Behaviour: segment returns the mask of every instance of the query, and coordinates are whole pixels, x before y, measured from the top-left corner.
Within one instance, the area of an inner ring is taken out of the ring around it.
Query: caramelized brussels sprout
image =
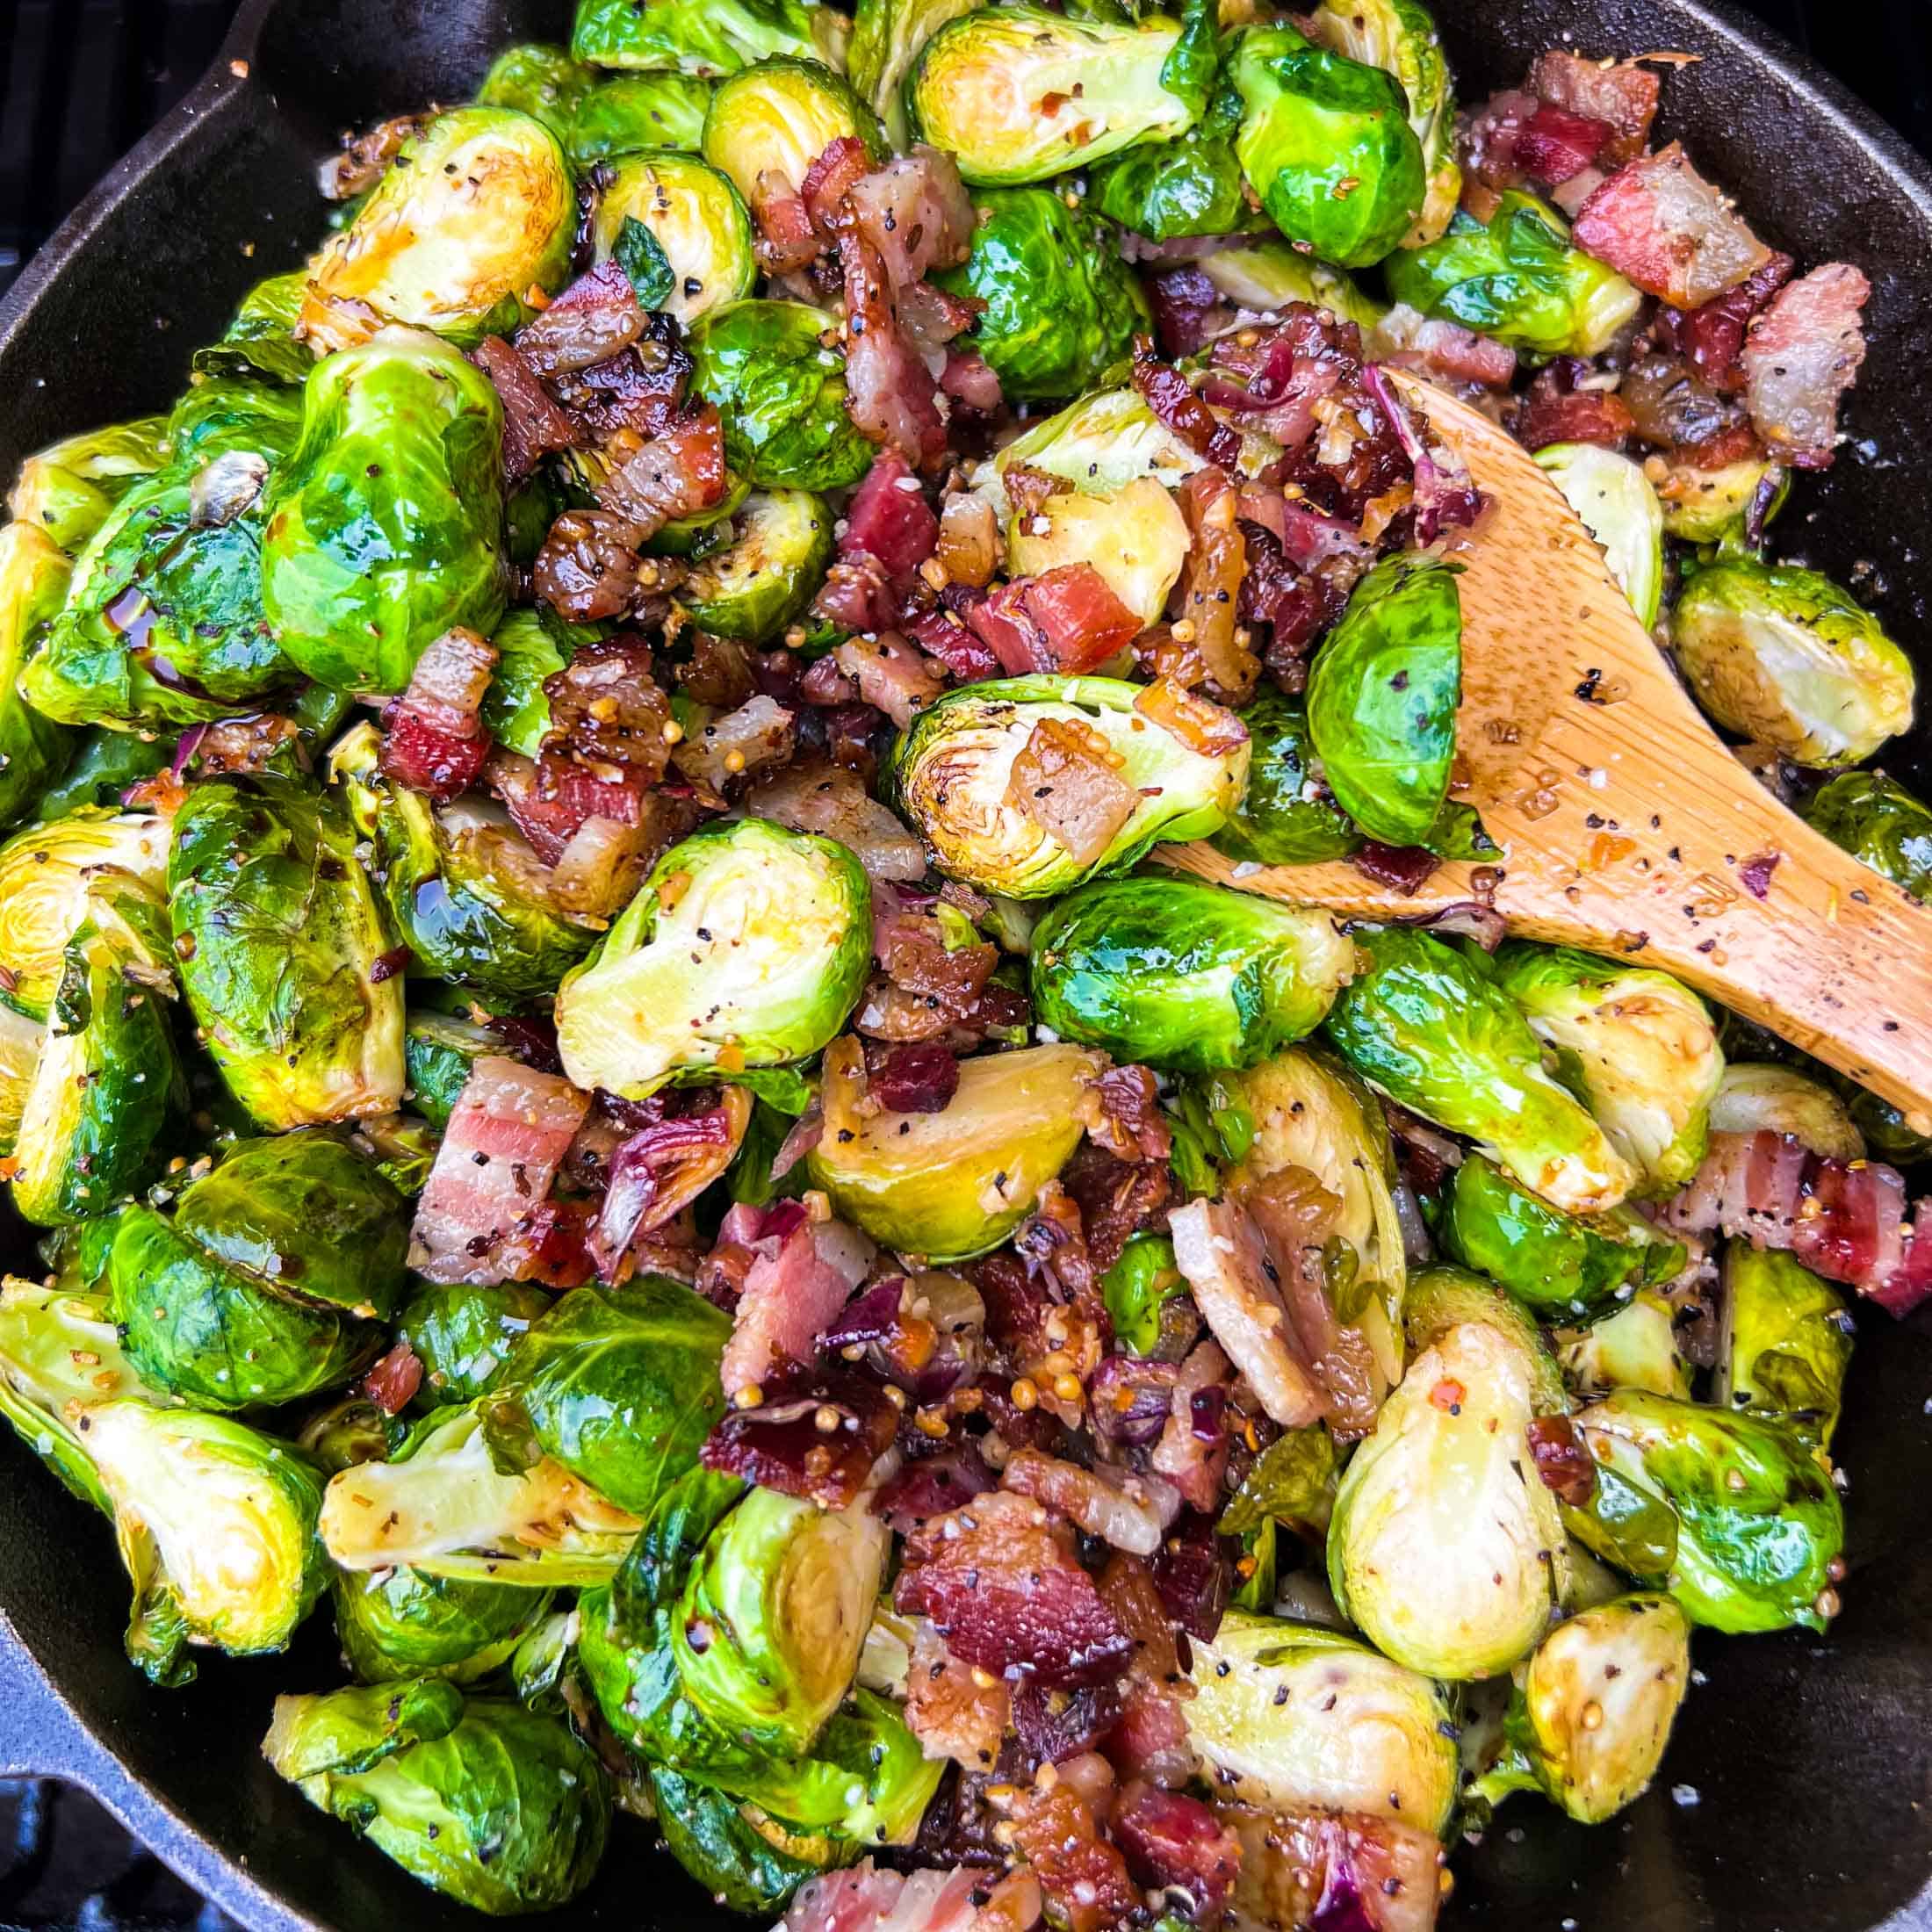
[[[1411,1277],[1402,1311],[1403,1329],[1412,1354],[1421,1354],[1453,1330],[1468,1323],[1494,1329],[1516,1352],[1528,1371],[1531,1406],[1538,1416],[1566,1413],[1570,1405],[1565,1384],[1544,1334],[1524,1307],[1492,1282],[1461,1267],[1437,1264]]]
[[[1674,1308],[1659,1294],[1640,1289],[1625,1304],[1582,1329],[1558,1330],[1554,1337],[1562,1370],[1568,1386],[1585,1401],[1622,1388],[1645,1389],[1662,1395],[1688,1399],[1691,1393],[1691,1369],[1677,1344]]]
[[[702,151],[707,163],[730,179],[748,204],[760,205],[778,191],[797,197],[814,161],[836,140],[858,139],[876,163],[884,159],[887,150],[883,131],[871,110],[842,77],[817,59],[771,55],[720,82],[713,93],[702,138]]]
[[[646,72],[618,76],[591,87],[579,103],[563,142],[571,162],[580,172],[628,155],[653,149],[696,155],[712,90],[710,82],[673,72]]]
[[[0,530],[0,826],[10,825],[25,815],[66,763],[74,745],[69,732],[27,703],[18,688],[21,669],[34,636],[64,607],[71,573],[68,559],[52,538],[32,523],[18,520]]]
[[[1135,390],[1125,388],[1096,392],[1027,429],[999,452],[991,466],[997,481],[1016,466],[1061,478],[1084,494],[1112,498],[1143,479],[1172,489],[1203,465],[1204,459],[1158,420]],[[1244,476],[1265,465],[1273,447],[1264,439],[1246,439],[1241,465]],[[1001,515],[1007,511],[1002,490]]]
[[[1923,903],[1932,903],[1932,811],[1903,786],[1879,772],[1849,772],[1827,781],[1803,808],[1807,821],[1831,840]]]
[[[404,1673],[432,1675],[465,1684],[492,1676],[504,1665],[527,1633],[543,1618],[551,1601],[546,1595],[495,1583],[457,1581],[425,1575],[404,1566],[385,1572],[335,1572],[331,1582],[338,1639],[352,1675],[363,1683],[381,1683]]]
[[[1233,85],[1218,86],[1200,122],[1175,140],[1134,147],[1092,171],[1088,199],[1094,211],[1153,242],[1198,235],[1222,235],[1266,226],[1250,205],[1235,143],[1242,112],[1241,96]]]
[[[818,59],[839,69],[851,24],[833,8],[806,0],[657,0],[641,8],[630,0],[579,0],[572,45],[575,58],[601,67],[652,71],[668,70],[699,76],[725,76],[770,55],[795,55]]]
[[[619,161],[596,205],[591,228],[598,261],[612,256],[626,222],[639,222],[657,242],[671,270],[673,286],[660,306],[685,327],[708,311],[750,294],[757,274],[751,217],[727,174],[691,155],[665,149],[634,152]]]
[[[1722,1318],[1713,1401],[1782,1422],[1808,1445],[1827,1449],[1838,1419],[1856,1330],[1842,1295],[1785,1252],[1734,1241],[1726,1249],[1721,1299]]]
[[[397,1317],[397,1333],[423,1366],[422,1393],[431,1403],[463,1404],[491,1392],[503,1377],[513,1352],[535,1323],[555,1305],[550,1294],[527,1283],[445,1285],[419,1282]]]
[[[1013,575],[1039,575],[1055,568],[1083,562],[1092,565],[1125,609],[1144,626],[1159,621],[1187,558],[1191,540],[1186,521],[1168,490],[1151,478],[1142,477],[1113,492],[1078,487],[1049,494],[1027,515],[1015,509],[1006,523],[1007,566]]]
[[[1611,572],[1645,626],[1654,626],[1659,614],[1663,576],[1662,539],[1665,516],[1658,494],[1640,465],[1631,458],[1594,443],[1546,444],[1534,455],[1604,553]]]
[[[596,80],[594,72],[560,47],[541,43],[519,43],[505,48],[493,62],[475,98],[478,106],[509,109],[541,121],[560,142],[567,144],[576,112]]]
[[[1794,1137],[1820,1157],[1856,1161],[1866,1154],[1864,1138],[1852,1113],[1837,1092],[1798,1068],[1770,1063],[1746,1062],[1727,1065],[1711,1105],[1710,1125],[1712,1132],[1739,1134],[1769,1131]]]
[[[1698,545],[1727,544],[1741,537],[1755,505],[1760,523],[1768,524],[1782,508],[1789,492],[1791,472],[1768,458],[1749,458],[1707,470],[1679,454],[1666,458],[1668,472],[1657,487],[1668,535]]]
[[[1215,848],[1231,859],[1268,866],[1313,863],[1345,856],[1362,844],[1361,834],[1314,775],[1315,754],[1305,708],[1301,701],[1271,688],[1262,692],[1241,714],[1252,744],[1248,787],[1232,818],[1212,840]]]
[[[15,520],[35,527],[57,548],[72,555],[86,544],[106,519],[113,507],[134,483],[160,471],[166,459],[166,417],[151,416],[68,436],[25,458],[7,498],[8,511]]]
[[[1296,249],[1289,242],[1266,239],[1239,249],[1226,249],[1205,257],[1198,266],[1221,296],[1238,306],[1257,312],[1277,311],[1296,302],[1308,303],[1355,323],[1371,342],[1388,310],[1348,275]]]
[[[696,562],[677,593],[678,601],[702,631],[755,644],[768,643],[804,613],[825,576],[833,554],[832,517],[822,499],[804,491],[779,490],[753,494],[738,514],[732,540]]]
[[[846,68],[852,84],[876,112],[893,147],[903,152],[912,144],[904,94],[904,83],[917,58],[933,35],[950,21],[984,4],[984,0],[857,0]]]

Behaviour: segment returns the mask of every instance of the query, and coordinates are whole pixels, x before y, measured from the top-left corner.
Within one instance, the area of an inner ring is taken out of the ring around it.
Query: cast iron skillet
[[[1514,1932],[1846,1932],[1932,1926],[1932,1314],[1901,1326],[1874,1314],[1863,1322],[1839,1452],[1853,1479],[1847,1609],[1827,1639],[1699,1637],[1695,1656],[1709,1679],[1692,1691],[1659,1786],[1618,1823],[1587,1832],[1521,1799],[1471,1860],[1444,1923]],[[465,99],[507,40],[566,36],[568,0],[249,0],[210,77],[91,194],[0,304],[0,476],[55,435],[167,406],[182,385],[191,349],[214,337],[254,279],[297,264],[321,232],[312,166],[341,130],[434,99]],[[1849,257],[1872,278],[1871,351],[1849,412],[1853,444],[1824,481],[1802,483],[1779,543],[1859,588],[1909,646],[1923,627],[1924,597],[1912,573],[1932,551],[1932,499],[1919,469],[1932,420],[1923,356],[1932,339],[1932,171],[1833,83],[1755,26],[1700,0],[1434,0],[1466,98],[1516,81],[1537,50],[1569,42],[1585,54],[1682,50],[1705,58],[1669,82],[1667,126],[1742,202],[1759,231],[1809,263]],[[257,1752],[274,1692],[340,1682],[327,1614],[314,1618],[289,1657],[240,1663],[209,1654],[188,1691],[152,1691],[125,1662],[119,1640],[126,1589],[104,1524],[61,1490],[7,1431],[0,1433],[0,1772],[55,1775],[85,1784],[182,1875],[256,1932],[475,1928],[479,1921],[416,1885],[277,1779]],[[557,1924],[737,1927],[628,1822],[619,1827],[596,1888]],[[1921,788],[1932,779],[1932,720],[1892,762]],[[25,1235],[0,1229],[0,1257],[33,1272]]]

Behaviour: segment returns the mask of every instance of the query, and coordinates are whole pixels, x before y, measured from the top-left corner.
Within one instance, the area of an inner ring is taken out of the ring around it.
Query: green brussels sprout
[[[494,334],[508,334],[532,314],[528,291],[554,292],[567,277],[577,211],[569,168],[557,135],[541,120],[508,107],[479,105],[443,112],[403,144],[386,175],[312,261],[300,319],[301,334],[324,352],[361,344],[386,323],[429,330],[465,349]]]
[[[307,1416],[296,1437],[296,1445],[325,1476],[369,1462],[383,1462],[407,1438],[409,1425],[360,1394],[350,1394],[326,1403]]]
[[[1461,686],[1461,608],[1453,565],[1419,552],[1389,559],[1366,574],[1353,590],[1345,613],[1316,656],[1308,678],[1306,711],[1308,733],[1337,803],[1369,837],[1395,847],[1418,846],[1428,837],[1446,802]]]
[[[846,68],[850,82],[877,114],[893,147],[902,152],[910,148],[912,141],[904,95],[904,82],[927,41],[946,24],[983,4],[985,0],[857,0]]]
[[[856,1042],[847,1038],[827,1049],[821,1099],[825,1124],[818,1144],[806,1157],[811,1182],[828,1195],[837,1214],[884,1246],[942,1264],[984,1253],[1000,1244],[1031,1211],[1041,1189],[1057,1175],[1079,1143],[1085,1092],[1104,1065],[1094,1054],[1068,1044],[1046,1045],[964,1060],[955,1097],[941,1113],[866,1112],[862,1060]]]
[[[695,562],[675,595],[699,630],[753,644],[768,643],[803,614],[824,580],[833,557],[832,518],[822,499],[801,490],[780,490],[752,494],[738,515],[733,539]]]
[[[223,378],[204,373],[191,382],[168,417],[166,436],[171,470],[206,464],[215,457],[231,453],[264,456],[271,467],[293,446],[301,427],[302,399],[299,387],[266,383],[255,375]]]
[[[423,1366],[422,1395],[432,1403],[462,1404],[490,1393],[503,1378],[515,1349],[531,1327],[555,1305],[555,1298],[530,1284],[448,1285],[418,1282],[397,1317],[397,1337],[407,1342]]]
[[[920,832],[947,876],[1009,898],[1029,899],[1055,896],[1089,877],[1127,870],[1155,843],[1208,836],[1225,824],[1244,787],[1250,752],[1245,734],[1228,749],[1200,750],[1145,708],[1148,688],[1109,677],[1039,675],[984,681],[947,693],[917,717],[895,746],[890,777],[901,809]],[[1124,761],[1117,773],[1135,801],[1099,858],[1084,861],[1029,814],[1012,794],[1012,768],[1042,725],[1081,727]]]
[[[1570,1406],[1568,1391],[1543,1331],[1523,1306],[1492,1282],[1460,1266],[1437,1264],[1411,1277],[1402,1312],[1402,1325],[1411,1355],[1421,1355],[1454,1329],[1470,1323],[1494,1328],[1517,1352],[1529,1371],[1531,1406],[1537,1415],[1565,1414]]]
[[[1634,1173],[1590,1114],[1543,1069],[1538,1042],[1520,1010],[1489,974],[1443,941],[1412,928],[1391,927],[1353,934],[1366,970],[1343,991],[1324,1023],[1329,1040],[1355,1072],[1399,1106],[1476,1142],[1508,1172],[1546,1200],[1574,1214],[1614,1207],[1630,1191]]]
[[[1555,1057],[1559,1074],[1585,1100],[1611,1143],[1639,1173],[1638,1193],[1662,1195],[1674,1192],[1693,1177],[1705,1151],[1709,1111],[1725,1068],[1715,1023],[1702,1000],[1668,974],[1563,948],[1512,941],[1496,955],[1496,980],[1521,1009],[1533,1032]]]
[[[269,492],[261,553],[262,602],[280,646],[308,677],[357,695],[401,693],[425,647],[454,625],[489,633],[504,610],[503,494],[501,463],[501,407],[487,378],[453,348],[422,332],[386,328],[365,343],[319,363],[305,390],[302,437]]]
[[[573,624],[544,606],[508,611],[489,640],[499,657],[481,707],[480,718],[496,742],[524,756],[536,759],[553,727],[549,697],[543,688],[544,680],[564,668],[578,649],[601,638],[603,627]]]
[[[802,0],[655,0],[642,8],[630,0],[579,0],[571,50],[577,59],[606,68],[674,71],[698,76],[725,76],[770,55],[789,54],[817,58],[839,69],[850,24],[831,8]]]
[[[1131,353],[1135,335],[1151,331],[1150,312],[1134,272],[1109,242],[1103,226],[1084,203],[1073,207],[1054,188],[1022,187],[983,191],[975,198],[978,218],[966,263],[932,278],[940,286],[980,306],[972,340],[1013,401],[1054,400],[1078,395]]]
[[[1515,1789],[1539,1791],[1580,1824],[1599,1824],[1635,1801],[1654,1777],[1690,1682],[1690,1623],[1680,1606],[1667,1595],[1628,1594],[1578,1613],[1556,1626],[1532,1656],[1513,1691],[1504,1720],[1502,1757],[1473,1787],[1475,1800],[1492,1805]]]
[[[1817,831],[1923,903],[1932,903],[1932,811],[1904,787],[1881,773],[1846,772],[1826,782],[1804,806],[1803,815]]]
[[[24,459],[7,500],[8,513],[17,521],[34,526],[60,550],[74,554],[90,539],[119,500],[134,483],[162,468],[166,456],[164,416],[151,416],[66,437]]]
[[[701,314],[750,295],[758,275],[751,217],[728,174],[690,154],[667,149],[646,149],[627,155],[616,162],[612,177],[599,199],[590,225],[596,258],[607,261],[616,252],[626,224],[635,221],[647,230],[662,252],[673,280],[668,294],[657,305],[687,328]]]
[[[1843,1387],[1856,1330],[1843,1296],[1784,1251],[1756,1249],[1743,1242],[1728,1243],[1724,1259],[1720,1330],[1713,1402],[1784,1423],[1809,1446],[1828,1448],[1841,1410]]]
[[[1285,241],[1268,240],[1207,256],[1198,265],[1218,292],[1230,303],[1258,313],[1277,311],[1299,301],[1318,306],[1356,324],[1366,340],[1373,341],[1388,310],[1346,274],[1301,252]]]
[[[564,144],[573,168],[584,172],[599,163],[647,149],[697,153],[712,89],[708,81],[667,71],[619,76],[592,87],[579,102]]]
[[[1665,516],[1658,494],[1641,465],[1626,457],[1595,443],[1547,444],[1535,452],[1535,461],[1551,478],[1604,554],[1611,573],[1647,629],[1655,625],[1660,609],[1663,574],[1662,540]]]
[[[94,1217],[158,1177],[167,1157],[164,1138],[184,1106],[184,1087],[168,1009],[175,993],[160,906],[145,887],[103,882],[88,898],[80,924],[67,945],[41,1046],[23,1095],[11,1160],[13,1207],[28,1222],[52,1227]]]
[[[1074,19],[1026,3],[985,7],[950,21],[934,32],[910,68],[904,88],[911,133],[953,155],[966,183],[987,186],[1020,186],[1090,165],[1139,143],[1167,141],[1185,133],[1199,114],[1169,61],[1184,43],[1179,23],[1155,13],[1139,20]]]
[[[1669,471],[1657,487],[1667,534],[1684,542],[1700,544],[1728,543],[1741,537],[1748,515],[1755,503],[1762,504],[1761,522],[1769,524],[1788,498],[1791,472],[1767,457],[1751,457],[1710,470],[1700,467],[1679,456],[1665,458]]]
[[[1400,1816],[1423,1831],[1444,1831],[1455,1805],[1458,1773],[1454,1702],[1441,1684],[1380,1654],[1352,1636],[1301,1622],[1230,1610],[1212,1642],[1192,1637],[1193,1698],[1184,1705],[1191,1741],[1218,1796],[1280,1812],[1319,1809]]]
[[[29,705],[18,688],[20,673],[32,641],[65,604],[72,570],[63,551],[36,524],[17,520],[0,530],[0,826],[11,824],[25,815],[68,761],[74,743],[68,732]]]
[[[320,1809],[347,1823],[418,1880],[465,1905],[493,1914],[524,1914],[562,1907],[589,1885],[602,1855],[611,1814],[609,1781],[597,1758],[562,1719],[530,1712],[515,1702],[464,1698],[447,1683],[405,1680],[317,1696],[278,1698],[263,1754]]]
[[[1820,1455],[1784,1423],[1625,1389],[1576,1414],[1572,1424],[1597,1464],[1597,1490],[1586,1510],[1566,1510],[1569,1529],[1589,1549],[1640,1581],[1669,1590],[1696,1624],[1733,1633],[1825,1627],[1836,1599],[1827,1592],[1844,1541],[1842,1503]]]
[[[1215,849],[1236,861],[1269,866],[1314,863],[1345,856],[1362,844],[1361,833],[1314,777],[1315,753],[1303,702],[1271,688],[1264,691],[1240,714],[1253,745],[1247,789],[1231,820],[1211,840]]]
[[[539,120],[566,147],[578,107],[595,83],[595,74],[561,47],[541,43],[521,43],[506,47],[494,61],[476,96],[476,105],[509,109]]]
[[[730,467],[756,487],[825,491],[855,484],[871,465],[875,448],[854,427],[847,410],[843,356],[822,343],[837,325],[826,312],[789,300],[746,299],[709,311],[696,321],[687,343],[694,361],[693,388],[723,415],[725,452]]]
[[[1236,40],[1229,75],[1242,96],[1243,113],[1236,148],[1244,173],[1276,225],[1290,241],[1344,268],[1369,265],[1389,255],[1416,225],[1431,188],[1423,148],[1409,122],[1409,103],[1395,76],[1312,42],[1290,25],[1246,28]]]
[[[1554,210],[1522,191],[1503,192],[1486,226],[1459,212],[1440,240],[1393,256],[1385,268],[1389,294],[1427,317],[1444,318],[1531,353],[1592,357],[1604,350],[1639,311],[1643,294],[1610,268],[1569,246],[1568,227]]]
[[[1303,25],[1310,37],[1337,53],[1393,75],[1401,84],[1408,104],[1408,121],[1420,145],[1427,177],[1423,207],[1402,242],[1407,248],[1432,242],[1443,233],[1456,208],[1461,189],[1461,171],[1456,161],[1456,112],[1448,63],[1431,16],[1417,0],[1323,0]]]
[[[1815,572],[1741,556],[1722,558],[1699,571],[1679,596],[1671,624],[1676,660],[1699,703],[1718,724],[1810,768],[1829,769],[1857,763],[1911,725],[1915,678],[1910,660],[1869,613],[1828,579]]]
[[[37,791],[32,807],[35,821],[46,825],[81,812],[114,811],[127,791],[169,767],[177,739],[155,732],[148,735],[102,726],[91,726],[67,739],[73,754],[58,782]]]
[[[342,1569],[364,1573],[405,1564],[430,1575],[516,1585],[530,1590],[597,1585],[612,1576],[638,1531],[638,1519],[602,1497],[554,1461],[544,1460],[518,1473],[505,1473],[496,1467],[479,1405],[434,1409],[387,1462],[360,1465],[332,1478],[322,1497],[319,1532],[329,1556]]]
[[[308,281],[308,270],[303,268],[263,279],[246,295],[218,343],[197,350],[191,360],[192,373],[198,378],[299,386],[313,365],[314,354],[298,332]],[[177,428],[183,407],[191,407],[185,398],[170,422],[170,434]]]
[[[540,1621],[549,1608],[549,1596],[508,1585],[435,1577],[401,1565],[388,1571],[335,1572],[330,1581],[339,1641],[352,1676],[364,1683],[381,1683],[404,1674],[430,1674],[465,1684],[491,1676],[506,1663],[529,1630]]]
[[[1187,1292],[1187,1284],[1176,1265],[1172,1244],[1164,1235],[1144,1231],[1130,1236],[1115,1261],[1102,1278],[1101,1291],[1116,1339],[1131,1353],[1143,1357],[1151,1355],[1160,1344],[1164,1306]]]
[[[652,1766],[649,1777],[660,1827],[671,1854],[711,1898],[738,1912],[768,1914],[782,1910],[792,1892],[822,1869],[817,1863],[794,1855],[789,1847],[797,1835],[775,1826],[761,1813],[678,1771]]]
[[[1141,477],[1110,493],[1079,487],[1049,495],[1023,515],[1015,506],[1006,522],[1007,568],[1013,576],[1042,574],[1060,566],[1086,562],[1094,568],[1128,611],[1143,626],[1160,621],[1185,565],[1192,540],[1184,517],[1169,491],[1150,477]]]
[[[1087,199],[1093,210],[1152,242],[1163,242],[1196,235],[1222,235],[1267,226],[1251,206],[1233,140],[1241,119],[1241,96],[1231,85],[1219,85],[1200,123],[1175,140],[1132,148],[1093,171]]]
[[[1659,1294],[1640,1289],[1624,1305],[1584,1328],[1559,1330],[1554,1337],[1561,1366],[1568,1386],[1585,1401],[1620,1388],[1646,1389],[1662,1395],[1688,1399],[1691,1392],[1691,1370],[1677,1346],[1674,1308]]]
[[[1096,882],[1055,903],[1035,930],[1029,963],[1031,996],[1036,1018],[1062,1037],[1103,1049],[1118,1059],[1195,1073],[1253,1065],[1317,1026],[1352,965],[1352,948],[1321,910],[1289,906],[1194,879],[1150,876]]]
[[[1744,1134],[1768,1131],[1795,1137],[1812,1151],[1828,1159],[1858,1160],[1866,1153],[1864,1136],[1842,1098],[1818,1079],[1793,1067],[1767,1062],[1727,1064],[1712,1103],[1710,1122],[1712,1133]]]
[[[404,1047],[407,1085],[404,1096],[432,1127],[444,1128],[478,1058],[503,1051],[501,1040],[487,1027],[470,1020],[433,1011],[411,1012],[407,1018]]]
[[[775,54],[719,82],[714,91],[701,140],[701,151],[710,166],[730,179],[748,205],[760,205],[777,191],[797,196],[814,162],[835,140],[858,139],[875,164],[883,162],[889,151],[883,130],[872,111],[842,76],[815,58]]]
[[[1135,390],[1126,388],[1098,392],[1030,426],[1002,450],[992,463],[992,478],[997,484],[1015,466],[1063,479],[1085,494],[1110,499],[1144,479],[1167,488],[1177,488],[1204,465],[1204,459],[1158,420]],[[1244,477],[1254,474],[1280,451],[1265,438],[1245,437],[1240,467]],[[998,512],[1005,520],[1008,508],[1003,488],[998,501]]]
[[[1568,1561],[1556,1497],[1533,1474],[1525,1433],[1534,1415],[1534,1358],[1504,1327],[1471,1321],[1446,1330],[1413,1361],[1344,1472],[1326,1544],[1330,1585],[1343,1612],[1388,1656],[1428,1676],[1454,1680],[1483,1677],[1516,1663],[1534,1647],[1568,1590]]]
[[[613,1290],[592,1284],[569,1291],[534,1323],[512,1352],[506,1373],[494,1381],[486,1412],[486,1428],[507,1463],[544,1453],[615,1504],[638,1516],[646,1514],[663,1489],[695,1462],[699,1447],[725,1409],[718,1365],[732,1324],[721,1311],[681,1283],[665,1276],[645,1273]]]
[[[45,1038],[44,1025],[0,1003],[0,1159],[11,1156]]]
[[[1626,1207],[1589,1216],[1561,1212],[1527,1190],[1481,1155],[1471,1155],[1457,1170],[1441,1231],[1444,1244],[1454,1258],[1495,1280],[1544,1321],[1588,1321],[1603,1313],[1637,1286],[1667,1282],[1683,1270],[1686,1251]]]
[[[403,1089],[403,980],[378,972],[391,942],[350,826],[333,801],[296,781],[263,773],[249,781],[225,780],[195,787],[175,819],[169,869],[169,909],[180,977],[191,1006],[228,1087],[261,1126],[272,1130],[395,1111]]]

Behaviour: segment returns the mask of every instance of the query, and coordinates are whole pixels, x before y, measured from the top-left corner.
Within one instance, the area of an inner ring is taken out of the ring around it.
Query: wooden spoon
[[[1464,691],[1458,723],[1458,798],[1475,806],[1503,855],[1491,862],[1495,904],[1513,933],[1662,968],[1836,1068],[1907,1112],[1915,1131],[1932,1131],[1932,911],[1843,852],[1779,804],[1713,734],[1610,573],[1602,552],[1532,457],[1489,419],[1409,375],[1388,372],[1496,501],[1463,558]],[[1410,919],[1479,897],[1468,862],[1445,863],[1414,896],[1402,897],[1345,862],[1243,870],[1203,844],[1162,850],[1164,861],[1250,891],[1365,918]]]

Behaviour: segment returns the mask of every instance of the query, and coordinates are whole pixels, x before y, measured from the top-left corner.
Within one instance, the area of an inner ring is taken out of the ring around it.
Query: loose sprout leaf
[[[635,217],[624,217],[612,254],[626,275],[641,306],[649,310],[662,307],[675,285],[674,274],[662,246],[652,231]]]
[[[1216,1528],[1223,1535],[1245,1534],[1277,1519],[1305,1524],[1321,1523],[1333,1503],[1337,1463],[1332,1441],[1324,1426],[1317,1424],[1285,1432],[1262,1453],[1222,1513]]]

